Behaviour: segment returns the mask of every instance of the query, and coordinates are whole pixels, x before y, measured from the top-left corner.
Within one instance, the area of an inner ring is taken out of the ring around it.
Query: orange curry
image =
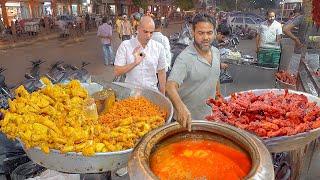
[[[188,140],[187,139],[179,142],[172,143],[161,147],[154,152],[151,156],[151,168],[154,174],[161,179],[212,179],[226,179],[230,180],[243,179],[248,174],[251,169],[251,158],[245,153],[232,147],[226,145],[212,140],[202,140],[198,139]]]

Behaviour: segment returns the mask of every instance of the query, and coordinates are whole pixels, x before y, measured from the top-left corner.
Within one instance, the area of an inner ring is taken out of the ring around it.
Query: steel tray
[[[84,156],[80,153],[70,152],[64,154],[57,150],[51,150],[49,154],[43,153],[39,147],[34,148],[26,149],[22,142],[21,143],[24,149],[29,158],[36,163],[49,169],[67,173],[98,173],[115,170],[126,166],[128,162],[129,157],[133,149],[134,148],[121,151],[113,152],[101,153],[97,153],[93,156]],[[172,104],[169,99],[164,96],[157,91],[146,88],[142,88],[130,85],[123,83],[116,84],[112,83],[106,83],[100,84],[106,88],[111,88],[116,91],[117,98],[122,99],[130,96],[134,96],[141,95],[147,98],[162,108],[167,111],[166,123],[170,123],[172,118],[173,112],[173,108]]]

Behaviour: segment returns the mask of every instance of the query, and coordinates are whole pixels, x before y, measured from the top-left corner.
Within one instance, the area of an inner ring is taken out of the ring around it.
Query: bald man
[[[166,61],[165,50],[163,45],[151,39],[153,33],[155,29],[155,25],[153,19],[148,16],[142,17],[139,25],[137,28],[137,37],[132,39],[123,41],[120,45],[117,51],[114,64],[114,73],[117,77],[122,75],[126,75],[125,82],[133,84],[139,86],[144,87],[148,87],[159,91],[164,94],[165,93],[166,75],[165,70],[167,66]],[[159,90],[157,84],[159,79]]]

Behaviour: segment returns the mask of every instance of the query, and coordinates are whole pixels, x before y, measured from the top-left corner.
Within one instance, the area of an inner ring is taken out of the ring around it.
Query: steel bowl
[[[97,153],[93,156],[84,156],[80,153],[73,152],[65,153],[61,153],[60,151],[52,149],[49,154],[44,153],[40,148],[36,147],[27,149],[21,141],[20,141],[26,153],[30,159],[36,163],[49,169],[67,173],[98,173],[115,170],[126,166],[130,155],[133,150],[133,148],[121,151],[101,153]],[[122,99],[131,96],[138,96],[138,95],[146,97],[154,103],[163,108],[167,112],[166,123],[170,123],[172,118],[173,112],[173,108],[172,104],[169,99],[164,96],[158,92],[150,89],[130,86],[124,83],[120,84],[108,83],[100,84],[106,88],[112,88],[116,93],[117,98]]]
[[[316,128],[318,129],[313,129],[307,132],[299,133],[295,135],[287,136],[282,136],[264,139],[263,140],[270,152],[272,152],[276,153],[294,150],[303,147],[320,136],[320,128]],[[237,93],[246,93],[251,92],[257,95],[260,95],[268,92],[272,92],[276,94],[284,94],[286,90],[282,89],[254,89],[256,90],[243,91]],[[305,95],[310,102],[316,102],[319,107],[320,105],[320,98],[310,94],[302,92],[292,90],[288,90],[289,92],[290,93],[301,94]],[[226,100],[230,99],[230,96],[229,96],[225,98]]]
[[[251,179],[270,180],[274,179],[274,173],[272,161],[270,154],[264,144],[259,139],[244,131],[229,125],[202,120],[194,120],[192,123],[192,131],[190,132],[183,128],[177,123],[172,123],[158,128],[150,132],[146,135],[143,138],[135,147],[128,164],[128,171],[131,180],[154,179],[160,179],[150,170],[150,155],[163,143],[167,143],[176,142],[177,140],[189,138],[206,139],[214,140],[240,149],[247,153],[251,157],[252,166],[251,170],[244,179]]]

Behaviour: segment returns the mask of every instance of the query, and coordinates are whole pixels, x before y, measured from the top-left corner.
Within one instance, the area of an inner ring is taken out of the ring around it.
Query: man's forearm
[[[292,25],[288,25],[284,27],[283,30],[284,34],[285,34],[290,38],[295,41],[298,39],[299,40],[291,31],[292,28],[293,30],[294,26]]]
[[[130,71],[135,67],[138,65],[135,63],[130,63],[132,64],[128,64],[123,66],[116,66],[115,64],[114,72],[115,76],[119,76],[125,74]]]
[[[217,82],[216,88],[216,92],[215,97],[217,95],[221,95],[221,93],[220,82]]]
[[[168,81],[166,85],[166,93],[169,98],[173,104],[174,108],[177,109],[183,105],[184,104],[180,97],[178,93],[178,85],[177,83],[172,81]]]
[[[158,72],[158,77],[159,81],[160,89],[159,89],[161,93],[165,94],[166,78],[166,74],[165,69],[163,69]]]
[[[258,34],[256,38],[256,47],[259,48],[260,44],[260,35]]]

